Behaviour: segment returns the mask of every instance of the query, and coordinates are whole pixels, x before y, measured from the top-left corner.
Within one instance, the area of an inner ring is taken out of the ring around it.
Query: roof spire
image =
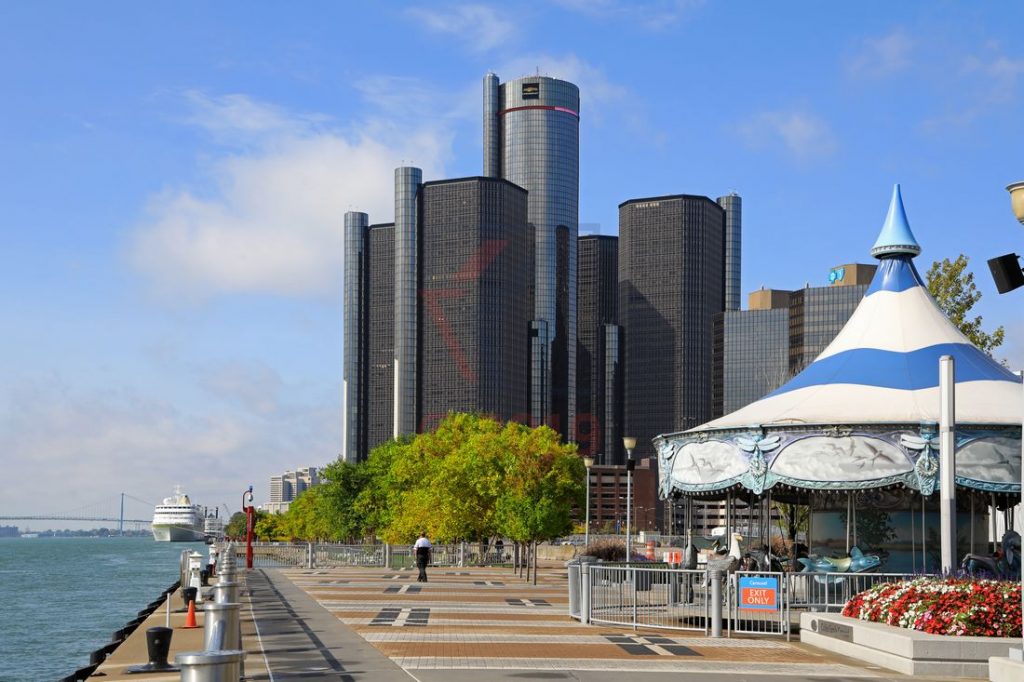
[[[915,256],[921,254],[921,248],[917,242],[910,228],[904,208],[899,184],[895,184],[889,209],[884,224],[877,240],[870,253],[874,257],[881,259],[888,256],[901,255],[905,254]]]

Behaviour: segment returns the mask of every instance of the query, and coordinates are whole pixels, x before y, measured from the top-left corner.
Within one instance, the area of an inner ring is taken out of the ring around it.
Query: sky
[[[1024,367],[1024,293],[996,294],[985,260],[1024,248],[1024,231],[1013,217],[1005,185],[1024,178],[1024,46],[1019,39],[1024,2],[822,2],[557,0],[520,3],[0,2],[0,426],[0,513],[114,512],[121,492],[155,503],[180,482],[201,504],[238,509],[242,490],[254,484],[257,504],[267,500],[271,474],[335,460],[341,447],[343,213],[364,210],[374,223],[391,220],[393,167],[417,164],[428,180],[481,174],[481,78],[490,70],[505,80],[536,73],[572,80],[581,91],[580,232],[617,234],[617,204],[629,199],[678,193],[743,196],[743,290],[824,286],[831,266],[868,261],[895,183],[900,183],[910,223],[923,249],[917,267],[966,253],[983,299],[976,308],[988,327],[1005,326],[1006,342],[995,354],[1017,369]]]

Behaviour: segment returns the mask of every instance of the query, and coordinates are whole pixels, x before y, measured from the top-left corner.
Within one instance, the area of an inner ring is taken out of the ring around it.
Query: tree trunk
[[[534,541],[532,549],[533,569],[533,584],[537,586],[537,541]]]

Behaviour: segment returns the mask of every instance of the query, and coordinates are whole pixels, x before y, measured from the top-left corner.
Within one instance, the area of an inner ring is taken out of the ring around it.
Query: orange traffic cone
[[[196,620],[195,605],[195,600],[190,600],[185,622],[184,629],[192,629],[198,627]]]

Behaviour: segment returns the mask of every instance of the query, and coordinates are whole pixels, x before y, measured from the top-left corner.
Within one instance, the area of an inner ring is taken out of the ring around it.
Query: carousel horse
[[[989,556],[967,553],[961,563],[961,570],[967,573],[973,577],[980,573],[986,573],[996,578],[1003,579],[1019,579],[1021,575],[1021,536],[1017,531],[1009,530],[1003,536],[1001,543],[1002,555]]]

